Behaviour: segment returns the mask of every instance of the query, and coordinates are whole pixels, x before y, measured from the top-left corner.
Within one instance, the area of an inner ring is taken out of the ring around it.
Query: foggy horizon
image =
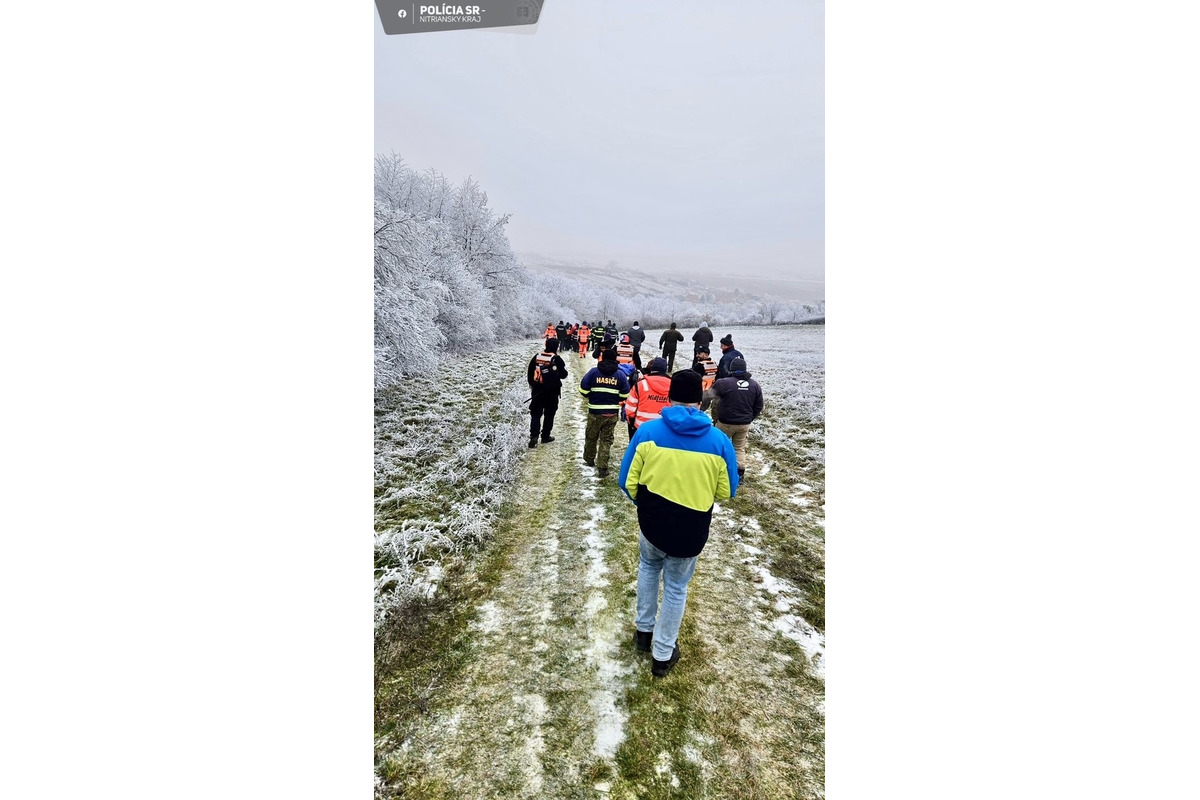
[[[703,2],[650,7],[608,2],[573,4],[552,2],[546,4],[535,34],[514,34],[502,29],[386,36],[376,19],[375,60],[375,151],[400,154],[415,171],[436,170],[454,184],[470,177],[488,194],[491,209],[512,216],[505,230],[515,253],[562,261],[578,261],[674,275],[745,275],[805,285],[824,295],[824,2],[766,2],[731,14],[728,5]]]

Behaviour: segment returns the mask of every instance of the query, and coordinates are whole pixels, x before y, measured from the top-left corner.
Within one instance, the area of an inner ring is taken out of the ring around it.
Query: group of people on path
[[[555,441],[551,434],[564,380],[570,376],[558,351],[563,340],[583,358],[588,346],[597,362],[581,379],[578,392],[586,400],[587,414],[583,460],[602,479],[609,474],[610,452],[617,420],[625,420],[630,438],[618,475],[618,485],[636,505],[640,529],[635,648],[652,654],[651,674],[665,677],[682,656],[677,640],[687,596],[687,588],[708,535],[714,501],[733,497],[745,472],[745,447],[750,424],[763,412],[763,396],[729,334],[720,340],[722,355],[718,363],[709,356],[713,335],[705,321],[693,336],[694,356],[691,368],[673,372],[675,352],[683,337],[673,322],[659,339],[661,355],[655,357],[642,369],[639,350],[646,337],[637,321],[623,334],[609,320],[607,324],[547,325],[544,349],[530,360],[527,377],[531,388],[529,448]],[[660,584],[663,598],[660,610],[658,598]]]

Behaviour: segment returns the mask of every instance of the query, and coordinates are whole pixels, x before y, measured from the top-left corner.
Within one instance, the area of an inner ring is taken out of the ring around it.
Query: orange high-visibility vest
[[[633,363],[633,356],[634,350],[633,346],[627,342],[617,345],[617,359],[618,363]]]
[[[535,364],[533,374],[533,379],[535,383],[543,383],[543,368],[548,368],[552,366],[553,354],[548,352],[541,352],[535,358]]]
[[[710,389],[715,381],[718,365],[710,358],[700,360],[701,365],[705,367],[705,374],[702,378],[702,390]]]
[[[556,330],[554,326],[548,324],[548,325],[545,331],[544,338],[556,338]]]
[[[659,418],[663,408],[669,405],[670,377],[663,375],[648,375],[638,382],[630,393],[625,404],[627,418],[633,421],[635,428],[650,420]]]

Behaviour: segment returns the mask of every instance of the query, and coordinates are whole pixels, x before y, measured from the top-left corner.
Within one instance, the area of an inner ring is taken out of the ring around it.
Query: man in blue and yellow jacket
[[[672,374],[668,397],[672,404],[662,409],[661,418],[641,424],[627,448],[617,482],[636,505],[640,530],[640,558],[638,574],[635,644],[639,650],[652,652],[652,675],[664,677],[681,657],[677,641],[687,596],[687,589],[699,555],[708,539],[714,500],[734,497],[739,481],[735,451],[730,438],[714,427],[709,417],[698,409],[702,397],[701,376],[689,369]],[[657,606],[660,581],[663,591],[661,614]]]
[[[616,350],[605,349],[601,352],[598,365],[587,372],[581,382],[579,390],[581,395],[587,398],[588,418],[585,432],[584,463],[597,468],[597,477],[607,477],[611,446],[619,411],[630,391],[630,385],[625,375],[618,367]]]

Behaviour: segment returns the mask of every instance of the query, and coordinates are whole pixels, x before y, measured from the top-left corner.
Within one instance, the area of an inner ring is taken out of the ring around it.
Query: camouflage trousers
[[[613,441],[615,426],[618,419],[617,414],[605,415],[589,414],[585,434],[585,445],[583,455],[585,462],[594,462],[597,468],[608,468],[611,446]]]

